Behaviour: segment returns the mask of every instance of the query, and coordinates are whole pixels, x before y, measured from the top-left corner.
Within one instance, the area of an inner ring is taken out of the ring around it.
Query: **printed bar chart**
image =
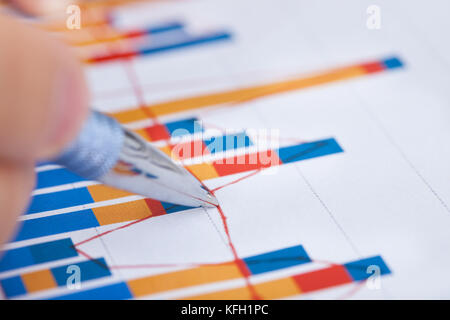
[[[320,72],[308,77],[303,77],[277,82],[232,90],[185,98],[151,105],[146,107],[151,114],[158,116],[166,115],[180,112],[204,108],[211,106],[229,103],[243,102],[254,99],[287,92],[304,89],[311,87],[364,76],[375,73],[383,72],[402,67],[403,63],[397,57],[391,57],[385,59],[374,61],[368,63],[351,65],[349,66]],[[145,111],[141,109],[133,109],[116,113],[112,115],[121,122],[126,123],[145,119],[148,117]]]
[[[226,263],[206,265],[184,270],[140,278],[128,281],[125,286],[116,284],[108,288],[115,288],[123,296],[141,297],[147,295],[178,289],[217,282],[242,278],[242,273],[236,262],[231,261]],[[312,262],[304,249],[301,245],[291,247],[274,251],[259,255],[252,256],[242,259],[253,275],[277,270]],[[94,297],[104,292],[100,287],[73,295],[61,297],[63,299],[82,299],[86,296]]]
[[[20,229],[0,259],[0,286],[6,298],[49,297],[55,299],[120,299],[143,298],[150,296],[195,299],[275,299],[301,295],[363,282],[371,276],[375,266],[382,276],[391,274],[391,270],[380,255],[361,259],[357,253],[334,252],[332,257],[356,257],[360,259],[344,263],[318,260],[301,245],[290,246],[297,235],[318,250],[317,255],[327,255],[323,244],[311,242],[324,240],[321,234],[300,233],[293,223],[305,216],[282,216],[294,230],[278,228],[283,233],[277,241],[264,242],[272,230],[261,224],[259,234],[240,235],[235,218],[242,210],[227,204],[237,196],[248,196],[240,191],[233,195],[219,194],[221,204],[207,212],[212,225],[195,220],[195,230],[200,238],[185,238],[185,244],[197,252],[196,241],[211,244],[211,251],[216,250],[214,238],[218,232],[218,255],[209,257],[220,263],[183,263],[189,255],[175,257],[180,264],[172,263],[171,243],[154,233],[151,238],[135,225],[140,220],[194,209],[187,207],[145,198],[86,180],[56,165],[46,163],[36,170],[38,178],[36,189],[26,216],[20,218]],[[92,87],[94,93],[101,91],[94,104],[102,110],[122,110],[122,103],[138,102],[132,108],[110,114],[177,161],[202,181],[228,176],[212,192],[237,183],[264,169],[322,157],[310,175],[325,173],[321,165],[334,165],[331,155],[339,159],[345,148],[355,147],[339,126],[339,117],[310,133],[318,132],[319,140],[300,142],[289,139],[281,140],[283,146],[269,149],[258,149],[257,139],[252,140],[246,131],[214,135],[208,126],[203,127],[198,118],[177,113],[191,112],[197,115],[207,107],[234,105],[281,94],[392,71],[403,68],[403,62],[394,56],[320,70],[314,73],[264,82],[258,76],[244,86],[217,89],[218,83],[210,83],[213,90],[194,94],[196,88],[188,87],[165,93],[144,92],[142,85],[159,81],[159,75],[143,72],[154,63],[167,70],[167,79],[178,79],[191,72],[197,80],[219,77],[232,86],[242,72],[240,63],[232,63],[233,54],[267,52],[267,57],[281,57],[272,48],[281,49],[283,39],[278,36],[275,46],[257,42],[234,45],[234,30],[240,32],[238,41],[254,38],[242,24],[235,24],[233,19],[220,21],[227,26],[210,29],[191,9],[181,14],[186,20],[166,20],[164,9],[146,18],[156,24],[142,24],[144,6],[137,8],[124,8],[123,12],[113,11],[114,7],[143,0],[102,0],[83,3],[83,29],[66,33],[65,21],[40,27],[56,30],[80,55],[94,81],[105,80],[101,85]],[[255,112],[244,110],[239,119],[225,116],[219,126],[252,125],[255,121],[246,121],[245,117],[255,117],[257,126],[268,119],[267,125],[278,118],[272,114],[278,110],[260,108]],[[162,243],[160,258],[167,266],[142,263],[138,256],[147,252],[135,252],[157,242]],[[247,68],[273,70],[285,66],[302,66],[294,56],[283,61],[256,60]],[[75,291],[61,289],[67,286],[70,266],[81,270],[81,282],[87,286]],[[150,221],[170,228],[170,222],[187,218],[198,219],[198,214],[163,217]],[[129,227],[128,241],[124,242],[108,234]],[[116,87],[133,96],[124,96],[111,103],[109,95]],[[262,212],[258,212],[261,222],[267,213],[270,227],[273,209],[259,204]],[[270,199],[254,179],[254,190],[261,199]],[[327,241],[336,240],[337,251],[343,243],[330,232],[326,232]],[[307,60],[310,48],[293,47],[292,54],[301,48],[301,56]],[[331,136],[335,133],[343,134],[345,145],[341,145]],[[313,185],[322,181],[320,176],[311,182],[305,180],[314,194]],[[50,241],[41,237],[58,235],[64,239]],[[311,120],[299,111],[296,116],[306,123]],[[264,181],[276,185],[283,177],[282,173],[273,180]],[[146,105],[147,97],[162,99]],[[275,242],[282,248],[268,252]],[[156,58],[161,54],[167,54],[167,61]],[[124,224],[106,228],[92,229],[118,223]],[[241,252],[255,252],[259,254],[241,256]],[[207,48],[203,55],[194,56],[202,48]],[[180,54],[188,47],[190,52],[184,57]],[[250,51],[240,52],[236,49],[250,47]],[[191,29],[187,20],[196,20]],[[275,120],[283,132],[287,128]],[[281,29],[288,40],[288,29]],[[319,184],[316,190],[328,190]],[[221,255],[224,243],[227,255]],[[153,272],[147,273],[145,268],[155,268]],[[149,241],[142,244],[132,246],[138,241]],[[254,244],[247,242],[251,235]],[[205,154],[207,160],[197,158]],[[222,63],[223,54],[229,55]],[[191,258],[201,260],[201,255]],[[131,19],[134,11],[137,19]],[[307,203],[313,212],[315,207]]]
[[[224,281],[239,279],[243,277],[236,261],[226,263],[206,265],[193,268],[150,276],[112,284],[75,293],[56,297],[53,299],[124,299],[144,297],[149,295]],[[319,269],[295,274],[291,276],[255,283],[251,284],[253,290],[257,291],[259,297],[266,299],[277,299],[331,288],[341,285],[349,284],[365,280],[373,274],[367,269],[371,266],[379,267],[380,275],[387,275],[392,272],[379,255],[343,264],[335,264]],[[302,246],[299,245],[244,258],[243,261],[251,273],[250,277],[283,269],[313,262]],[[216,291],[212,293],[185,297],[189,299],[252,299],[252,294],[249,286],[245,285],[236,288]]]

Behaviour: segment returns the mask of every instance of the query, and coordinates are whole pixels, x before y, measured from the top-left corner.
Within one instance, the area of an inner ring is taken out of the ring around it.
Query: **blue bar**
[[[58,214],[50,216],[22,221],[19,231],[14,241],[18,241],[52,235],[95,227],[100,226],[92,210],[88,209],[85,210],[62,214]]]
[[[164,202],[161,202],[162,205],[167,214],[192,209],[195,207],[190,207],[181,205]]]
[[[0,261],[0,272],[6,271],[29,266],[43,263],[78,256],[78,252],[74,249],[72,240],[69,237],[64,239],[58,240],[10,250],[7,250]]]
[[[300,245],[291,247],[266,253],[249,257],[243,259],[251,273],[254,275],[281,269],[299,265],[311,262],[310,258],[304,249],[302,245]]]
[[[187,119],[173,122],[164,123],[166,127],[170,133],[170,135],[174,137],[188,134],[192,134],[196,133],[203,132],[203,129],[198,121],[198,119],[194,118],[189,118],[191,119]],[[181,130],[177,133],[176,130]]]
[[[33,196],[31,203],[26,214],[41,212],[60,209],[68,207],[86,204],[94,202],[87,188],[83,187],[85,188],[80,188],[68,190],[45,194],[37,195]]]
[[[6,297],[9,298],[20,295],[26,294],[26,290],[24,285],[20,276],[16,276],[9,278],[0,280],[0,284]]]
[[[37,177],[37,184],[36,189],[61,185],[72,183],[86,180],[64,168],[56,169],[38,172]]]
[[[304,160],[336,153],[343,152],[343,149],[339,145],[335,139],[332,138],[324,140],[316,141],[288,147],[280,148],[278,151],[278,155],[282,163],[287,163]]]
[[[403,62],[399,59],[397,57],[393,57],[392,58],[384,59],[386,60],[382,61],[382,64],[388,69],[400,68],[404,66]]]
[[[110,276],[111,273],[108,267],[104,258],[99,258],[101,259],[90,260],[63,266],[53,268],[49,271],[51,271],[56,282],[60,286],[65,286],[67,282],[68,277],[70,277],[72,273],[67,273],[68,267],[74,265],[78,266],[80,269],[81,282],[97,279]]]
[[[22,247],[24,248],[13,249],[6,251],[0,261],[0,271],[6,271],[27,266],[33,265],[34,263],[33,257],[32,257],[30,252],[29,247]]]
[[[226,32],[219,32],[198,36],[189,36],[188,38],[172,43],[161,45],[155,45],[144,48],[137,50],[141,55],[146,55],[155,54],[171,50],[184,48],[186,47],[198,45],[223,40],[227,40],[231,38],[231,34]]]
[[[170,22],[159,25],[151,26],[146,28],[146,33],[149,34],[154,34],[166,32],[168,31],[181,30],[184,28],[184,24],[180,22]]]
[[[126,283],[124,282],[117,283],[83,291],[81,291],[69,294],[51,298],[51,300],[118,300],[129,299],[133,297]]]
[[[348,272],[352,277],[356,281],[365,280],[374,274],[375,270],[368,267],[373,266],[376,268],[379,268],[380,274],[378,275],[384,275],[392,273],[385,263],[381,256],[375,256],[373,257],[367,258],[344,264],[344,266]]]
[[[213,137],[203,140],[208,149],[211,154],[218,152],[227,151],[227,150],[243,148],[248,147],[253,145],[249,137],[243,132],[242,133],[232,134],[219,137]]]
[[[29,249],[35,263],[38,264],[78,256],[78,252],[74,248],[72,240],[69,238],[64,238],[64,239],[53,241],[35,245],[30,246]]]

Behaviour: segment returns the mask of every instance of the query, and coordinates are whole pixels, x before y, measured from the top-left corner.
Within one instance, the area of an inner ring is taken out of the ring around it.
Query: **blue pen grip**
[[[96,111],[92,111],[88,117],[76,139],[72,142],[69,145],[55,161],[56,163],[64,166],[71,171],[89,180],[96,180],[111,170],[118,161],[120,152],[124,141],[124,132],[120,124],[114,119]]]

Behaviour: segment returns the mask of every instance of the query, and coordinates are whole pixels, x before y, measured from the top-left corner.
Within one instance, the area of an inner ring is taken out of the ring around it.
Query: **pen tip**
[[[205,207],[216,207],[220,204],[219,203],[217,199],[213,194],[209,193],[207,195],[207,201],[206,199],[203,205]]]

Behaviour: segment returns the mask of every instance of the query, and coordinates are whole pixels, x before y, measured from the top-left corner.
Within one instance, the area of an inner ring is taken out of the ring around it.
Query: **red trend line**
[[[75,244],[74,245],[75,248],[86,243],[106,235],[116,231],[119,230],[124,229],[133,225],[144,221],[148,219],[153,217],[154,216],[149,216],[131,222],[126,224],[107,231],[103,232],[91,237],[79,242]]]
[[[259,297],[249,281],[250,272],[242,259],[240,259],[231,238],[225,216],[222,209],[219,204],[217,208],[220,214],[225,232],[227,236],[230,248],[232,252],[236,263],[243,275],[245,279],[253,298],[255,299],[259,299]],[[157,118],[149,109],[145,107],[145,100],[135,71],[129,58],[124,64],[125,70],[133,89],[141,110],[150,118],[156,122],[157,122]],[[120,230],[149,219],[151,216],[144,218],[102,233],[80,242],[74,245],[75,249],[81,254],[91,260],[88,255],[77,247],[88,242],[118,230]],[[206,187],[197,177],[201,184]],[[115,266],[115,268],[122,267],[124,266]],[[210,193],[214,195],[214,191]]]
[[[252,285],[249,278],[252,274],[245,263],[239,256],[232,241],[228,226],[227,219],[219,203],[216,207],[220,215],[224,231],[227,237],[228,243],[233,255],[235,264],[236,264],[243,276],[245,280],[248,289],[251,295],[254,300],[259,300],[261,299]],[[214,190],[210,190],[193,172],[189,170],[192,175],[203,185],[203,187],[215,197],[215,190],[219,190],[217,188]],[[242,178],[235,181],[237,182],[243,180]],[[248,175],[247,178],[248,178],[252,175]]]
[[[139,107],[142,111],[144,113],[151,119],[157,122],[157,118],[155,114],[149,109],[151,108],[146,108],[146,107],[143,90],[141,88],[136,72],[133,67],[131,60],[132,59],[128,59],[123,62],[123,63],[127,75],[130,82],[139,105]]]
[[[216,207],[220,215],[224,230],[227,237],[228,243],[233,255],[235,262],[242,274],[246,282],[248,288],[252,295],[252,299],[260,299],[259,295],[257,294],[250,281],[249,278],[251,274],[244,261],[239,256],[232,241],[226,217],[220,205]],[[93,261],[96,260],[78,247],[82,245],[116,231],[124,229],[149,219],[154,216],[149,216],[112,229],[101,233],[81,241],[73,245],[76,251],[88,259]],[[157,264],[135,265],[114,265],[109,267],[110,269],[145,268],[167,267],[184,266],[209,266],[216,265],[216,263],[200,263],[194,264]],[[250,177],[259,172],[259,169],[251,174],[244,177],[242,177],[215,189],[216,191]],[[214,195],[215,191],[211,190],[209,191]]]
[[[253,299],[261,299],[251,283],[250,280],[251,273],[244,261],[239,256],[231,237],[226,217],[220,205],[216,206],[219,213],[228,242],[230,248],[234,257],[234,261],[242,274]],[[149,109],[145,107],[145,100],[139,82],[137,75],[129,58],[124,63],[125,70],[132,86],[140,108],[148,117],[157,123],[157,118]],[[78,247],[86,243],[94,240],[116,231],[124,229],[153,217],[152,215],[144,218],[137,220],[107,231],[103,232],[79,242],[73,245],[73,246],[77,252],[87,258],[89,260],[94,261],[96,260]],[[115,269],[157,267],[187,266],[185,264],[147,264],[143,265],[114,265],[108,268]],[[225,187],[232,185],[255,175],[261,171],[261,168],[245,176],[217,188],[210,190],[196,177],[205,188],[215,196],[215,192]],[[189,266],[200,266],[215,265],[210,263],[208,264],[189,264]]]
[[[338,300],[346,300],[352,297],[359,291],[360,291],[363,286],[363,285],[367,283],[367,280],[363,280],[354,284],[354,286],[347,292],[339,297],[338,296]]]
[[[217,208],[221,218],[224,229],[226,235],[228,240],[228,244],[231,250],[234,257],[234,261],[243,275],[246,282],[247,287],[249,290],[253,299],[256,300],[261,300],[261,298],[256,291],[251,283],[249,278],[251,275],[250,271],[245,263],[239,256],[232,241],[228,226],[227,218],[219,204]],[[214,192],[213,193],[214,196]]]
[[[223,188],[234,184],[251,177],[257,174],[263,170],[262,168],[260,169],[258,169],[252,172],[251,173],[233,181],[223,185],[215,188],[210,191],[213,192],[213,193]]]

